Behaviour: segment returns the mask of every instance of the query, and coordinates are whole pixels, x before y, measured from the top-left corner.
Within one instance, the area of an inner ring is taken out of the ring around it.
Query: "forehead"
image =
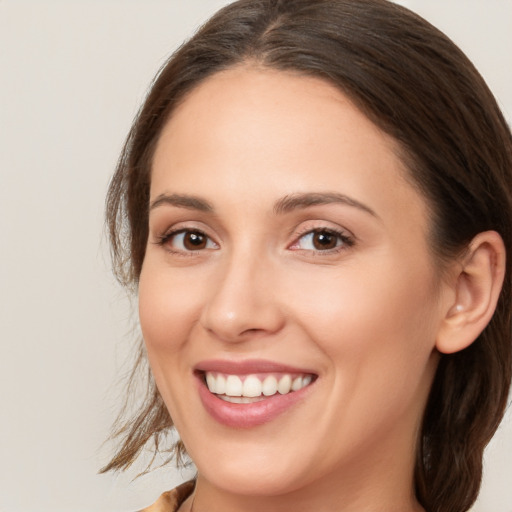
[[[331,84],[317,78],[253,67],[239,67],[216,74],[194,89],[176,109],[164,129],[158,142],[153,162],[151,197],[164,193],[192,193],[223,202],[235,199],[246,205],[260,205],[265,200],[273,201],[277,198],[291,193],[335,191],[366,201],[373,210],[400,216],[406,211],[423,225],[426,220],[426,205],[424,199],[404,178],[408,172],[399,156],[398,144],[362,114],[347,97]]]
[[[358,138],[386,148],[391,153],[395,153],[398,147],[394,140],[379,129],[356,108],[347,96],[329,82],[317,78],[294,73],[249,66],[241,66],[214,74],[189,92],[173,112],[163,131],[160,142],[168,143],[172,137],[178,144],[191,137],[201,138],[202,144],[226,142],[224,138],[228,134],[232,145],[250,142],[251,147],[264,142],[267,153],[277,146],[283,151],[285,142],[292,142],[295,153],[299,151],[298,145],[293,143],[301,139],[316,143],[328,130],[333,137],[337,137],[339,143],[348,142],[351,134],[357,131]],[[271,135],[277,135],[273,145],[268,144]],[[294,140],[289,136],[291,127],[293,131]],[[268,135],[267,140],[262,139],[264,134]]]

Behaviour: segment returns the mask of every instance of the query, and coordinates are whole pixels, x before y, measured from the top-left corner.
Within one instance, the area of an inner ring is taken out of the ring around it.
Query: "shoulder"
[[[195,481],[191,480],[182,484],[170,491],[163,493],[155,503],[138,512],[176,512],[180,506],[191,494],[195,485]]]

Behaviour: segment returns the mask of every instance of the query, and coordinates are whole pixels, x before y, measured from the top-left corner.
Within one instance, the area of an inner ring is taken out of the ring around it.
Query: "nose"
[[[260,335],[273,334],[281,330],[285,322],[285,316],[280,306],[278,298],[279,294],[270,264],[260,258],[248,255],[241,255],[232,257],[221,265],[216,276],[212,281],[211,293],[205,300],[200,319],[201,325],[213,336],[225,342],[239,342]]]

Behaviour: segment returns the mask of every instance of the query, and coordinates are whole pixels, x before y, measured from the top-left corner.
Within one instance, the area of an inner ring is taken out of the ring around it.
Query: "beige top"
[[[157,501],[152,505],[141,510],[140,512],[176,512],[184,501],[188,498],[193,491],[195,486],[195,481],[191,480],[182,484],[170,491],[163,493]]]

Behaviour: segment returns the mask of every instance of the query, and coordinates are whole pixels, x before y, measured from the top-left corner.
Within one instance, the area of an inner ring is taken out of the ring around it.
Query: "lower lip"
[[[226,426],[234,428],[249,428],[258,426],[269,422],[288,410],[302,400],[308,392],[311,384],[300,390],[281,395],[277,394],[257,402],[242,404],[227,402],[218,397],[210,392],[203,380],[202,377],[198,377],[199,383],[199,395],[205,409],[216,421]]]

